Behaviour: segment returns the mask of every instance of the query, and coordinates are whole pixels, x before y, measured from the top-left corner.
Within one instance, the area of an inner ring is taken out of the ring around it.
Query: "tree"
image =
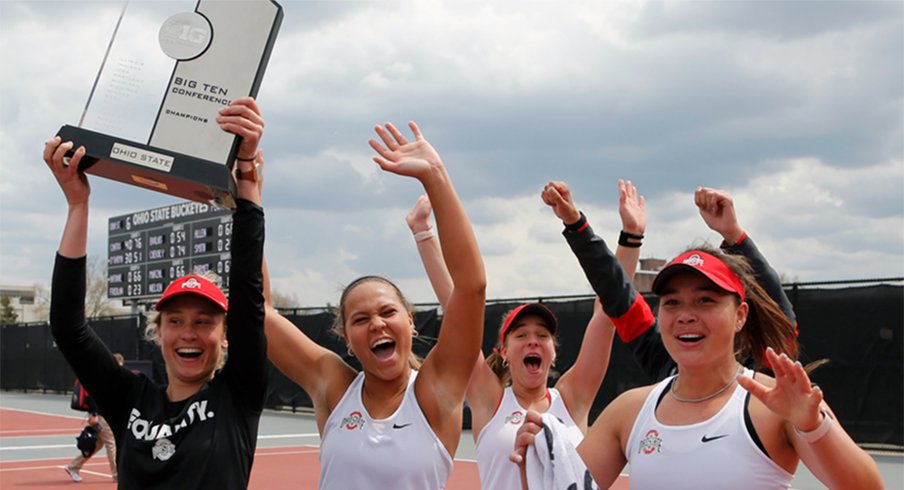
[[[17,323],[18,315],[15,311],[8,296],[2,296],[0,299],[0,324],[8,324]]]
[[[116,313],[111,300],[108,299],[107,294],[106,262],[97,256],[89,257],[86,266],[86,314],[89,318],[99,316],[108,316]]]

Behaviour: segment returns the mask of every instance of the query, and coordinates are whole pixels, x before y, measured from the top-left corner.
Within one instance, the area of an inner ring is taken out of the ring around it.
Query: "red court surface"
[[[87,462],[81,473],[83,482],[75,484],[63,469],[70,459],[36,457],[23,461],[0,462],[0,489],[50,489],[68,487],[83,490],[115,488],[106,459],[101,453]],[[293,489],[316,489],[319,475],[319,446],[289,446],[279,447],[259,448],[256,453],[249,488],[253,490]],[[16,437],[55,435],[73,435],[73,456],[75,455],[74,436],[80,430],[82,423],[78,417],[66,417],[16,410],[0,409],[0,448],[9,446],[8,442]],[[446,486],[446,490],[470,490],[479,488],[476,462],[456,459],[452,475]],[[622,477],[612,489],[628,489],[627,478]]]

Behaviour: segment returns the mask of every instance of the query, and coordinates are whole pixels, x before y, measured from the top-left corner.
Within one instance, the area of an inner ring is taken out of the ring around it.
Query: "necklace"
[[[740,365],[735,375],[723,386],[713,393],[699,398],[684,398],[677,394],[675,387],[677,384],[678,379],[680,375],[676,375],[675,379],[671,386],[670,393],[671,395],[676,401],[684,403],[699,403],[713,398],[719,395],[728,389],[740,376],[743,371],[743,366]]]

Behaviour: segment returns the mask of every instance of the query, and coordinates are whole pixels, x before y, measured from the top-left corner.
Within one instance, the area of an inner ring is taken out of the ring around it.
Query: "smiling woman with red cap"
[[[233,240],[231,253],[230,298],[205,277],[192,275],[173,280],[155,306],[156,314],[149,329],[162,350],[168,382],[162,386],[119,365],[88,324],[85,315],[86,250],[90,188],[85,174],[77,170],[85,148],[77,148],[68,162],[64,156],[74,145],[54,137],[45,147],[44,157],[68,201],[69,211],[54,269],[51,303],[51,328],[59,348],[109,423],[116,437],[119,489],[196,489],[200,488],[245,489],[248,484],[267,381],[261,265],[264,239],[264,219],[256,168],[263,163],[258,147],[264,123],[254,99],[240,98],[221,110],[218,119],[221,128],[241,137],[236,164],[237,209],[233,217]],[[218,372],[228,346],[229,362]]]
[[[678,372],[657,384],[626,391],[606,407],[576,451],[599,487],[608,489],[628,462],[632,488],[708,488],[759,489],[788,488],[800,460],[829,488],[882,488],[882,480],[875,463],[836,422],[818,387],[811,385],[807,372],[796,359],[797,347],[791,323],[759,285],[745,259],[705,246],[692,248],[672,260],[655,278],[652,289],[660,298],[658,322],[662,345]],[[519,433],[512,459],[520,462],[542,427],[540,415],[531,411]],[[773,369],[774,378],[744,367],[740,361],[751,358]],[[644,324],[650,313],[621,320]],[[583,246],[602,254],[596,237]],[[637,311],[650,311],[642,296],[637,295]],[[572,242],[572,247],[587,255],[595,255]]]
[[[558,378],[553,387],[547,389],[551,367],[555,365],[557,319],[548,307],[540,303],[522,304],[506,313],[498,334],[498,341],[493,353],[485,359],[481,352],[473,368],[466,398],[472,413],[472,432],[475,440],[481,488],[502,490],[522,488],[518,469],[508,459],[517,431],[529,410],[553,415],[563,422],[564,436],[573,445],[577,445],[587,432],[590,409],[606,373],[614,330],[597,299],[594,306],[594,312],[586,327],[579,353],[573,365]],[[440,303],[445,307],[451,284],[438,242],[433,238],[429,223],[430,201],[422,196],[407,217],[408,224],[414,235],[421,258]],[[619,180],[619,209],[623,231],[637,237],[644,233],[646,223],[643,198],[629,181]],[[639,254],[639,245],[627,244],[615,252],[628,271],[635,270]]]

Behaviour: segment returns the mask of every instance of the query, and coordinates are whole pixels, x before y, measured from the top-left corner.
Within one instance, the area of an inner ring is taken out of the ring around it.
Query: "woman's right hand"
[[[90,196],[90,187],[87,177],[84,172],[79,171],[79,164],[86,151],[83,145],[77,148],[71,158],[66,159],[65,154],[73,148],[74,143],[70,141],[62,142],[60,136],[55,136],[45,144],[43,159],[52,172],[64,194],[70,206],[87,204]]]
[[[542,201],[552,208],[557,217],[566,224],[573,224],[580,220],[580,211],[578,211],[573,202],[571,192],[567,184],[562,181],[550,181],[544,188],[541,194]]]
[[[373,139],[369,139],[369,144],[379,155],[372,158],[383,170],[400,175],[413,177],[422,181],[435,169],[442,169],[443,165],[440,157],[436,151],[424,137],[415,123],[411,121],[409,126],[416,140],[410,143],[395,126],[388,122],[384,127],[380,125],[375,126],[375,131],[380,137],[382,144]]]

